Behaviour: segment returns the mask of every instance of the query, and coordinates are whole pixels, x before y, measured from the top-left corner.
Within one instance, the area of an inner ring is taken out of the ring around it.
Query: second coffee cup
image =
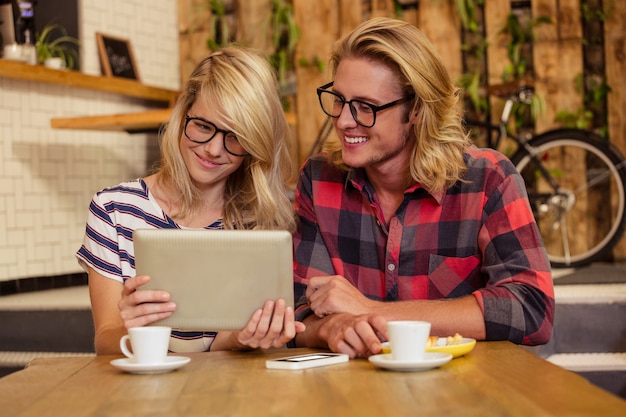
[[[128,334],[123,336],[120,340],[120,348],[123,354],[136,363],[141,364],[155,364],[164,362],[167,357],[171,328],[164,326],[147,326],[128,329]],[[132,347],[132,352],[128,346],[128,340]]]
[[[396,361],[418,361],[423,360],[431,328],[431,323],[424,321],[391,321],[387,323],[387,330],[389,338],[392,359]]]

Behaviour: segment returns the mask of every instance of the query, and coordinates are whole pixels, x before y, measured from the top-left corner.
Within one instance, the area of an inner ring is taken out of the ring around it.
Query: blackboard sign
[[[127,39],[122,39],[99,33],[96,33],[98,47],[103,73],[107,76],[120,77],[132,79],[139,81],[139,75],[136,66],[130,43]]]

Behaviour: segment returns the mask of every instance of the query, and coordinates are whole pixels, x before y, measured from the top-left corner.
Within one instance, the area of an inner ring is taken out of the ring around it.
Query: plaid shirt
[[[296,196],[296,206],[300,224],[294,237],[295,253],[295,284],[298,318],[303,318],[307,311],[302,278],[331,275],[342,275],[370,299],[388,301],[452,298],[473,294],[483,309],[487,340],[508,340],[529,345],[546,343],[551,337],[554,309],[554,297],[550,266],[528,202],[523,181],[510,161],[495,151],[470,147],[465,154],[468,182],[458,182],[452,187],[438,194],[431,194],[417,183],[406,190],[404,199],[387,226],[376,194],[361,168],[348,173],[334,168],[320,155],[310,159],[302,168]]]

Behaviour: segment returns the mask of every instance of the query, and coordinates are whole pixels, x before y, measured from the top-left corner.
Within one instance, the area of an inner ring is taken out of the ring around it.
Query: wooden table
[[[3,417],[142,416],[288,416],[292,417],[353,416],[509,416],[626,416],[626,401],[594,386],[578,375],[562,369],[509,342],[480,342],[471,353],[434,370],[407,373],[393,372],[377,369],[365,359],[352,360],[348,363],[299,371],[269,370],[264,367],[266,359],[312,351],[304,349],[189,354],[193,361],[177,371],[155,375],[138,375],[123,373],[108,363],[115,357],[36,359],[25,369],[0,379],[0,413]]]

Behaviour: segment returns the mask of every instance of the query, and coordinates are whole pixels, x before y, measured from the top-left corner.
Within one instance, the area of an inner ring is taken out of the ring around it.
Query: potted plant
[[[61,24],[47,24],[37,36],[35,45],[39,62],[46,66],[58,69],[67,68],[74,68],[78,57],[77,48],[79,45],[79,40],[68,35],[67,30]]]

